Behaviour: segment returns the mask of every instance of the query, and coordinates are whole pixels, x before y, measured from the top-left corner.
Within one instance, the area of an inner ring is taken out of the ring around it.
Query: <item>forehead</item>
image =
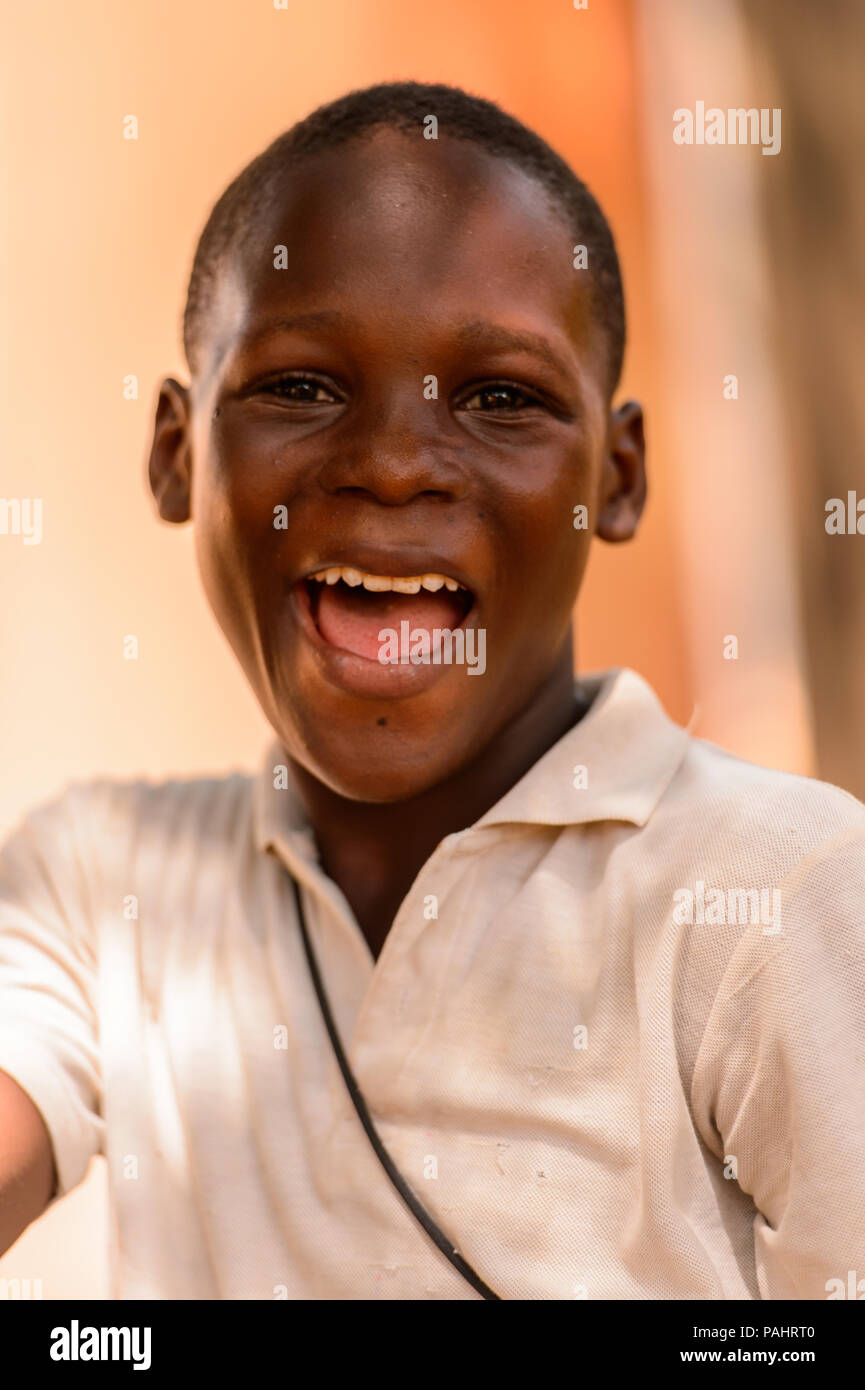
[[[554,340],[584,360],[604,355],[591,311],[588,271],[573,268],[574,231],[541,182],[522,170],[466,141],[382,130],[307,158],[291,169],[256,219],[245,245],[221,279],[212,306],[212,340],[220,344],[221,355],[248,340],[275,318],[336,310],[405,343],[409,337],[445,335],[466,322],[507,325]]]

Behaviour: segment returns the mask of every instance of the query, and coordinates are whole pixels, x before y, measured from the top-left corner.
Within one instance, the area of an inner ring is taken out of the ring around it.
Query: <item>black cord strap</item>
[[[501,1301],[459,1253],[416,1197],[394,1164],[377,1133],[362,1095],[344,1054],[327,999],[307,929],[299,885],[292,874],[298,916],[306,955],[316,992],[330,1039],[349,1093],[364,1129],[383,1167],[408,1208],[442,1252],[471,1286],[487,1300]]]

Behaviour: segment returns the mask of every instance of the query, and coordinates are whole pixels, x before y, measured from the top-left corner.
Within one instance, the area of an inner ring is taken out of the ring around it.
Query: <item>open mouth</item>
[[[386,629],[401,631],[401,624],[407,622],[412,632],[425,631],[431,635],[437,630],[455,630],[464,622],[474,603],[474,594],[450,576],[439,573],[426,573],[413,576],[387,576],[369,573],[349,566],[339,566],[317,571],[301,582],[308,599],[310,613],[320,635],[333,646],[376,662],[382,647],[381,632]]]

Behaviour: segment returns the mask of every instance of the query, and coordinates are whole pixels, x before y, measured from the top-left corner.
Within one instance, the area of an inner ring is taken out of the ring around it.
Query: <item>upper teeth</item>
[[[370,574],[351,567],[337,566],[319,571],[311,575],[312,579],[332,585],[340,580],[353,587],[361,585],[367,590],[376,592],[393,591],[412,594],[419,592],[421,588],[434,592],[445,586],[448,590],[455,591],[464,587],[451,577],[436,573],[431,573],[408,577],[395,577]]]

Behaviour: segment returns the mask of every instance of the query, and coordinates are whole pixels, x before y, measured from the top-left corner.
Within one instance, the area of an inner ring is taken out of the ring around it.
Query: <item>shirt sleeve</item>
[[[50,1135],[58,1180],[49,1206],[82,1181],[93,1156],[103,1150],[104,1127],[101,1112],[101,1083],[96,1004],[97,971],[87,858],[83,834],[87,803],[87,787],[71,786],[56,799],[35,809],[19,824],[0,849],[0,1068],[15,1080],[37,1105]]]
[[[762,1298],[818,1300],[845,1296],[850,1281],[865,1277],[865,835],[860,824],[838,834],[802,859],[781,883],[780,928],[754,926],[745,931],[734,950],[707,1023],[692,1082],[692,1111],[703,1139],[755,1204],[754,1243],[758,1284]]]

